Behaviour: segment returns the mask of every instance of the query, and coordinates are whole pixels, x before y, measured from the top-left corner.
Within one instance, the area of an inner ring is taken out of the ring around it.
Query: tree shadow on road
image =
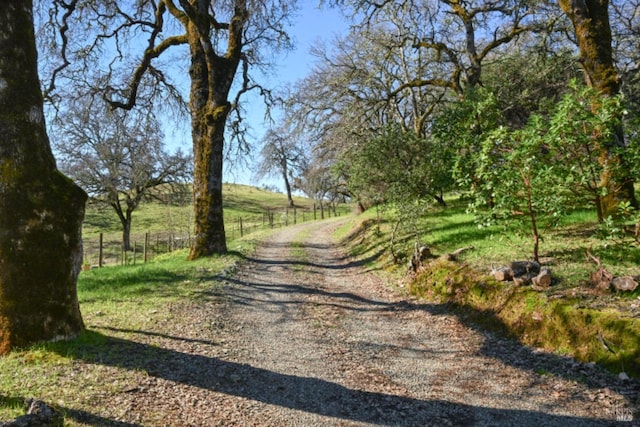
[[[103,342],[100,346],[74,346],[64,349],[66,357],[73,357],[86,362],[111,366],[134,371],[144,370],[150,376],[227,395],[236,396],[270,405],[274,405],[324,417],[328,419],[367,423],[373,425],[520,425],[572,426],[607,425],[605,421],[576,417],[552,415],[533,411],[491,408],[438,400],[423,400],[391,394],[353,389],[323,379],[276,372],[248,365],[201,355],[181,352],[170,349],[106,335],[95,331],[84,332],[95,336],[87,342]],[[90,424],[104,425],[100,416],[76,415]],[[165,335],[166,339],[181,341],[189,339]],[[134,339],[136,334],[146,335],[145,331],[134,332],[129,335]]]
[[[211,291],[219,297],[224,296],[234,303],[244,305],[267,305],[271,309],[294,313],[312,297],[314,306],[328,306],[355,312],[369,312],[386,313],[410,311],[423,311],[436,316],[455,316],[467,327],[477,332],[483,336],[480,353],[514,367],[538,374],[549,375],[572,381],[577,381],[592,389],[600,389],[607,387],[615,391],[628,396],[640,393],[640,382],[636,380],[622,380],[598,366],[578,362],[572,358],[540,351],[521,344],[508,330],[502,321],[491,311],[480,311],[467,306],[461,307],[451,303],[437,304],[406,301],[389,301],[366,298],[356,292],[338,292],[309,283],[279,283],[268,282],[271,277],[258,274],[259,279],[249,281],[238,278],[226,278],[227,287]],[[306,263],[311,268],[318,268],[318,264]],[[271,261],[263,260],[259,265],[268,265]],[[483,325],[491,324],[491,332]],[[477,321],[482,318],[482,325]]]

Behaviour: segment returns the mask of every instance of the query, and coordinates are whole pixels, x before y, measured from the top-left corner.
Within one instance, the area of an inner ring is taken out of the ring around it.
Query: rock
[[[630,377],[625,372],[621,372],[620,374],[619,372],[618,378],[623,381],[629,381],[630,379]]]
[[[62,414],[50,406],[43,402],[38,400],[31,400],[28,402],[29,408],[26,415],[21,416],[11,421],[0,423],[0,427],[62,427],[63,425],[64,419]]]
[[[632,292],[638,288],[638,284],[632,277],[628,276],[623,276],[621,277],[616,277],[611,280],[611,287],[615,290],[621,292]]]

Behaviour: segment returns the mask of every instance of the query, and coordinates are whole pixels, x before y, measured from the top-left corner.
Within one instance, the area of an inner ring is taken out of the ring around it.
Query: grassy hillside
[[[236,223],[238,217],[243,217],[249,222],[261,222],[263,213],[268,210],[286,213],[287,207],[287,200],[286,195],[272,192],[245,185],[231,184],[223,184],[223,195],[225,214],[225,221],[230,224]],[[165,202],[161,200],[167,198],[160,195],[159,200],[153,200],[142,204],[133,214],[132,233],[155,232],[162,232],[173,229],[180,230],[188,230],[192,225],[192,209],[190,197],[188,192],[177,201]],[[95,203],[88,203],[83,230],[83,234],[87,237],[96,237],[100,232],[107,233],[117,233],[121,232],[121,226],[116,214],[111,207]],[[313,215],[313,201],[303,197],[294,197],[295,205],[304,213]]]
[[[103,265],[123,264],[123,256],[126,256],[125,262],[132,263],[135,255],[137,260],[142,259],[145,239],[148,239],[148,258],[174,250],[189,247],[193,224],[192,207],[188,188],[182,194],[170,196],[160,191],[154,199],[143,203],[133,213],[131,241],[136,247],[136,253],[122,254],[121,248],[122,236],[122,228],[116,213],[111,207],[95,202],[88,204],[83,227],[83,233],[85,253],[85,264],[96,266],[99,262],[99,235],[103,233]],[[291,223],[308,221],[315,218],[320,219],[322,214],[319,208],[314,210],[314,201],[303,197],[294,197],[295,209],[288,208],[286,195],[239,184],[223,184],[223,191],[226,238],[231,241],[271,225],[278,227]],[[344,214],[351,209],[347,206],[340,206],[337,213]]]
[[[391,215],[369,210],[340,232],[349,240],[353,256],[368,260],[370,268],[382,270],[396,281],[400,281],[405,289],[417,297],[438,303],[450,303],[452,308],[474,321],[512,336],[526,344],[573,356],[587,362],[596,361],[617,372],[623,371],[640,377],[640,288],[632,293],[599,292],[589,284],[590,273],[597,267],[586,255],[587,249],[601,260],[606,268],[615,275],[640,276],[640,246],[630,237],[623,239],[604,239],[599,237],[595,214],[589,211],[577,211],[563,219],[559,228],[547,230],[541,245],[541,263],[552,269],[553,285],[545,291],[534,291],[530,286],[519,287],[510,282],[496,282],[489,274],[492,267],[509,265],[511,261],[532,259],[532,240],[526,229],[517,223],[478,227],[472,215],[467,213],[463,202],[452,200],[449,208],[434,208],[413,226],[397,227]],[[434,256],[416,276],[406,275],[408,258],[412,253],[416,236],[420,242],[429,246]],[[455,263],[438,257],[464,247],[474,247],[462,254]],[[391,254],[392,237],[396,260]]]

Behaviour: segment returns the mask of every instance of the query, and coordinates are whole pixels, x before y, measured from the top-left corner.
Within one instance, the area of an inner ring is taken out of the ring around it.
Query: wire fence
[[[124,250],[122,232],[106,232],[83,239],[84,253],[83,270],[113,265],[130,265],[148,262],[160,255],[191,247],[192,239],[192,231],[186,228],[182,230],[172,230],[156,232],[130,233],[130,250]],[[239,216],[228,218],[225,222],[225,231],[228,240],[233,240],[263,229],[281,227],[345,214],[346,206],[331,205],[314,205],[313,209],[309,208],[267,209],[260,214]]]

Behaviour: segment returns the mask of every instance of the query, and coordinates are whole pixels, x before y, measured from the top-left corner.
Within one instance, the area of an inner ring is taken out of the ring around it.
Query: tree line
[[[541,218],[547,227],[571,209],[591,205],[600,223],[639,221],[634,184],[638,178],[638,56],[636,46],[640,33],[640,22],[637,14],[640,3],[633,1],[471,1],[449,0],[393,2],[336,0],[330,3],[341,7],[353,17],[353,27],[347,35],[315,50],[316,69],[290,89],[282,105],[285,120],[273,127],[278,139],[267,133],[264,146],[302,144],[307,156],[298,176],[302,180],[311,168],[322,168],[321,174],[335,192],[346,194],[365,208],[383,203],[394,208],[399,223],[421,217],[430,204],[446,205],[444,195],[455,191],[466,197],[481,226],[501,219],[522,220],[532,230],[532,257],[538,259]]]

